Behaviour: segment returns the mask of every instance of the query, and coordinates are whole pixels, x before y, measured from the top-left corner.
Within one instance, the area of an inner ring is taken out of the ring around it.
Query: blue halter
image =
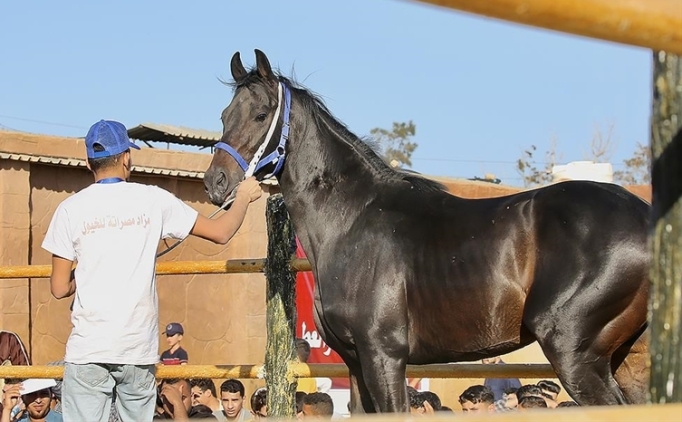
[[[285,150],[289,135],[290,123],[291,94],[289,88],[283,83],[278,83],[278,102],[277,111],[272,121],[271,125],[263,143],[259,147],[250,164],[232,147],[224,142],[219,142],[214,145],[215,148],[223,150],[233,157],[245,173],[245,179],[253,175],[268,164],[275,164],[275,169],[269,174],[262,179],[266,179],[278,174],[281,170],[285,160],[286,150]],[[284,91],[284,101],[283,120],[279,142],[276,148],[264,158],[260,159],[269,143],[278,120],[280,107],[282,102],[282,91]]]

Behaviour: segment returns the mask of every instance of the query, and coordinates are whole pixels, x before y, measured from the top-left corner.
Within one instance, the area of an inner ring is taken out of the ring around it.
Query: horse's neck
[[[310,124],[292,136],[293,140],[289,146],[285,165],[286,169],[279,181],[283,196],[297,235],[306,249],[306,254],[311,254],[316,247],[328,242],[335,242],[337,238],[347,232],[368,203],[374,200],[376,180],[358,152],[341,139],[321,133],[315,125]]]

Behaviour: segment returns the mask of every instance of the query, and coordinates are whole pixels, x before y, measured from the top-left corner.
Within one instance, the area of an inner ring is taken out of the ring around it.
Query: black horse
[[[276,174],[297,235],[311,264],[316,283],[315,296],[316,325],[323,339],[343,358],[350,371],[352,412],[407,412],[405,365],[478,360],[511,352],[537,341],[569,394],[581,405],[642,403],[646,401],[648,345],[647,330],[649,204],[615,184],[584,181],[565,182],[504,197],[472,200],[450,195],[441,185],[417,175],[390,168],[370,147],[339,122],[314,95],[273,72],[266,55],[256,49],[256,68],[246,71],[237,52],[230,63],[236,93],[222,114],[223,134],[205,178],[206,190],[213,204],[221,204],[245,175]]]

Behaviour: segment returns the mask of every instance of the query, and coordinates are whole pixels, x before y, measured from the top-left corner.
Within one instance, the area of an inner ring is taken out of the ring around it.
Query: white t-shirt
[[[160,238],[185,239],[196,222],[197,212],[168,191],[155,186],[134,183],[122,182],[110,184],[93,184],[62,202],[56,209],[42,245],[49,253],[77,262],[75,274],[76,289],[71,317],[73,328],[66,345],[65,361],[73,364],[100,363],[145,365],[158,363],[158,302],[155,273],[156,254]]]

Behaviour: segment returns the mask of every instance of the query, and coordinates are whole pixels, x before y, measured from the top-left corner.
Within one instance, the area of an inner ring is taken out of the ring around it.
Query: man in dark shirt
[[[170,348],[162,353],[161,358],[161,363],[165,365],[183,365],[188,363],[188,354],[180,345],[184,332],[182,325],[179,323],[174,322],[167,325],[165,332]]]
[[[504,396],[504,391],[511,389],[517,389],[521,387],[521,384],[518,378],[486,378],[484,381],[484,386],[488,387],[493,392],[495,401],[502,400]],[[494,358],[484,359],[483,358],[482,363],[487,364],[505,364],[499,356]]]

